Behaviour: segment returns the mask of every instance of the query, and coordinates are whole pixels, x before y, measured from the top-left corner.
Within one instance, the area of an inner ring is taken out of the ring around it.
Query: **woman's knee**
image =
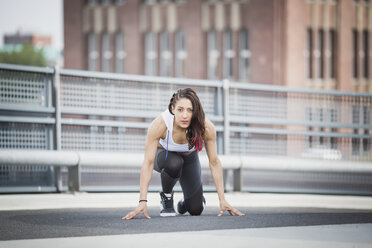
[[[205,207],[205,203],[206,203],[204,196],[200,195],[198,197],[194,197],[190,199],[186,200],[185,199],[185,204],[186,208],[190,215],[201,215]]]
[[[188,210],[189,214],[195,216],[201,215],[202,211],[203,213],[204,207],[203,205],[199,206],[194,206],[189,209]]]
[[[168,156],[165,162],[166,164],[166,166],[164,166],[164,170],[166,171],[168,175],[174,178],[179,178],[181,175],[183,165],[184,161],[180,155],[171,153],[173,154],[168,154]]]

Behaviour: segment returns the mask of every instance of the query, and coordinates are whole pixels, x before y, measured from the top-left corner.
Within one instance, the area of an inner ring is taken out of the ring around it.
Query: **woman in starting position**
[[[218,216],[222,216],[225,211],[240,216],[245,215],[231,206],[224,198],[224,190],[221,163],[217,155],[216,134],[215,128],[211,121],[207,119],[199,99],[195,91],[190,88],[180,89],[172,96],[167,110],[165,111],[152,122],[148,130],[144,159],[142,166],[140,180],[140,192],[139,205],[122,219],[131,219],[142,212],[146,218],[150,218],[147,212],[147,193],[152,174],[153,169],[160,173],[162,188],[162,192],[160,192],[161,202],[161,216],[176,216],[173,200],[173,188],[179,179],[184,198],[177,203],[177,213],[182,214],[187,212],[191,215],[200,215],[204,209],[205,203],[201,179],[201,169],[198,154],[198,152],[202,150],[204,142],[209,162],[211,172],[216,188],[220,204],[220,211]]]

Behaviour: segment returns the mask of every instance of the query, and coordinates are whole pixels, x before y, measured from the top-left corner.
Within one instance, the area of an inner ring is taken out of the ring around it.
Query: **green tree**
[[[0,51],[0,63],[14,64],[27,65],[35,66],[39,66],[43,67],[46,66],[46,60],[43,54],[43,53],[42,49],[36,49],[33,45],[29,44],[23,44],[21,50],[17,51],[18,50],[6,51]]]

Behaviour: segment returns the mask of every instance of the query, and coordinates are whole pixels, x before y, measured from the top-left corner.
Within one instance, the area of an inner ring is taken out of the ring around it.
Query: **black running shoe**
[[[164,217],[171,216],[176,216],[176,213],[174,209],[173,196],[173,191],[172,193],[168,193],[160,192],[161,202],[161,207],[160,216]]]
[[[185,206],[184,199],[182,199],[178,202],[177,207],[177,212],[182,215],[183,213],[184,215],[187,211]]]

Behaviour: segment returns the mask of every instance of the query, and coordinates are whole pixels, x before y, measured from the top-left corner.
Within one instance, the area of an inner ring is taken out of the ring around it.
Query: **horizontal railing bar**
[[[4,149],[0,151],[0,165],[27,165],[50,166],[66,166],[68,167],[73,166],[77,166],[79,162],[79,156],[76,152],[70,151],[65,151],[43,150],[28,150]]]
[[[0,165],[19,165],[58,166],[79,166],[109,167],[138,168],[142,166],[144,155],[143,153],[123,153],[87,151],[62,151],[40,150],[0,150]],[[303,159],[287,157],[253,156],[219,155],[223,169],[237,169],[241,168],[247,170],[262,170],[285,171],[341,172],[350,173],[372,173],[372,163],[360,161],[323,160],[317,159]],[[200,162],[203,169],[209,167],[209,162],[206,155],[201,155]]]
[[[154,111],[146,111],[138,110],[140,111],[126,110],[116,110],[100,108],[82,108],[66,107],[62,107],[61,110],[62,114],[70,114],[83,115],[104,116],[129,117],[138,118],[154,118],[160,115],[161,115],[162,112]],[[207,117],[212,121],[223,121],[223,116],[210,115],[206,114]]]
[[[20,65],[8,64],[0,63],[0,69],[8,70],[21,71],[32,72],[43,73],[47,73],[49,74],[54,73],[54,68],[46,67],[27,66]]]
[[[271,128],[246,127],[232,126],[231,125],[230,130],[233,132],[251,133],[260,134],[264,134],[285,135],[289,135],[310,136],[329,137],[350,138],[361,138],[372,139],[372,135],[356,134],[341,133],[329,132],[320,132],[316,131],[312,132],[308,131],[299,131],[283,129]]]
[[[116,110],[100,108],[86,108],[66,107],[61,107],[61,113],[64,114],[86,115],[101,116],[109,116],[124,117],[153,118],[161,114],[161,112],[151,111],[142,111],[120,110]]]
[[[222,87],[222,82],[220,81],[205,80],[197,79],[175,78],[167,77],[151,76],[116,73],[101,72],[89,71],[76,70],[68,69],[61,69],[60,72],[61,76],[70,76],[83,77],[96,78],[108,80],[117,80],[130,81],[152,83],[168,84],[183,85],[189,85],[205,87]],[[63,78],[61,80],[63,83]]]
[[[294,93],[313,94],[324,95],[341,96],[364,97],[372,97],[371,93],[350,92],[340,91],[336,91],[320,90],[301,88],[294,88],[282,86],[260,84],[248,83],[230,82],[229,86],[231,90],[232,89],[239,89],[257,91],[277,92],[286,93]]]
[[[11,122],[24,123],[28,123],[47,124],[55,124],[55,118],[49,117],[43,117],[45,118],[39,117],[31,117],[21,116],[23,117],[15,116],[0,116],[0,122]]]
[[[23,112],[28,112],[49,113],[53,113],[55,112],[55,108],[53,107],[49,107],[35,106],[28,104],[0,104],[0,110],[14,111]]]
[[[61,120],[61,124],[66,125],[71,125],[92,126],[104,126],[119,127],[138,128],[143,129],[147,129],[151,123],[147,122],[138,122],[118,121],[103,120],[85,119],[66,118],[62,118]]]
[[[306,121],[300,121],[283,119],[273,118],[257,118],[253,117],[235,116],[231,115],[230,118],[230,122],[237,123],[248,124],[252,124],[275,125],[284,125],[289,126],[293,125],[298,126],[317,127],[330,128],[340,128],[361,129],[372,129],[372,124],[350,124],[346,123],[328,122]]]
[[[151,123],[149,122],[140,122],[122,121],[102,120],[88,119],[62,118],[61,123],[64,125],[70,125],[91,126],[108,126],[115,127],[134,128],[147,129]],[[222,132],[223,130],[223,126],[215,126],[216,131],[218,132]]]
[[[294,158],[290,157],[268,156],[261,157],[255,156],[244,156],[246,157],[241,157],[243,169],[254,170],[287,171],[330,172],[360,173],[372,173],[372,163],[370,162],[359,161],[359,162],[354,161],[336,160],[307,159]]]

